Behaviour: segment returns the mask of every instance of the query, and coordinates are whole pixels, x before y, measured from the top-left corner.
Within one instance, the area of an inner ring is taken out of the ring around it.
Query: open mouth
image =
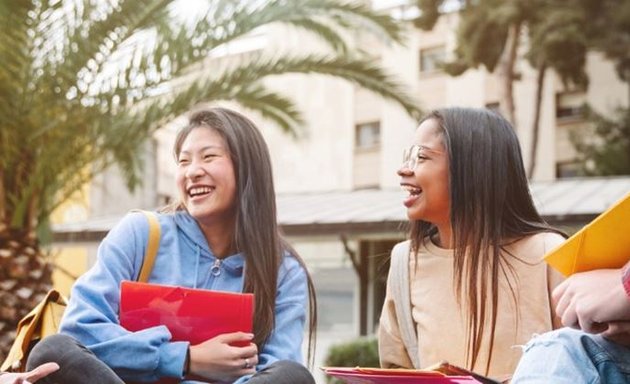
[[[193,198],[210,194],[215,188],[207,186],[196,186],[188,189],[188,193],[189,197]]]
[[[422,189],[409,185],[401,185],[402,190],[407,192],[411,198],[411,196],[417,196],[421,194],[422,193]]]

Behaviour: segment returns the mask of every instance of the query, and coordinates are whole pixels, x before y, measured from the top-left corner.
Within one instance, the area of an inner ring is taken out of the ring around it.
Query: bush
[[[376,338],[371,337],[369,338],[360,338],[344,343],[334,345],[329,348],[325,362],[325,366],[334,367],[379,367],[378,347]],[[339,384],[343,382],[330,376],[326,376],[326,382],[329,384]]]

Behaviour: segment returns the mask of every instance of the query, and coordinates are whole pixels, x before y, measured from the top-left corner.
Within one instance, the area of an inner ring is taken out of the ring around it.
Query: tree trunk
[[[499,105],[501,112],[510,122],[516,130],[515,104],[513,90],[513,85],[515,78],[514,68],[515,64],[520,37],[521,25],[520,23],[511,24],[508,30],[508,34],[504,48],[498,63],[496,73],[499,78],[500,83],[499,92]]]
[[[530,149],[530,154],[529,165],[527,171],[528,178],[531,179],[534,173],[536,165],[536,157],[538,148],[539,134],[540,128],[539,124],[542,104],[542,95],[547,66],[545,62],[541,64],[538,69],[537,82],[534,117],[532,127],[532,137]]]
[[[24,316],[42,299],[51,286],[51,275],[52,269],[40,249],[34,233],[23,231],[13,230],[4,222],[0,222],[0,362],[4,360],[13,341],[18,321]]]
[[[6,200],[4,180],[4,170],[1,165],[0,168],[0,226],[2,226],[5,221],[6,217],[6,209],[5,204]],[[1,234],[2,230],[0,227],[0,232]]]

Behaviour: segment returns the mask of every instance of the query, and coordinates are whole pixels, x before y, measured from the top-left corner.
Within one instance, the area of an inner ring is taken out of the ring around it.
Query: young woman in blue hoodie
[[[142,213],[130,213],[109,233],[100,245],[96,264],[76,282],[58,334],[43,340],[32,351],[27,366],[33,367],[48,361],[57,362],[61,368],[42,382],[77,383],[122,383],[126,381],[154,382],[166,378],[191,382],[248,383],[253,384],[268,383],[283,384],[315,383],[312,376],[301,364],[302,358],[301,348],[307,314],[310,313],[309,351],[310,355],[316,313],[313,284],[302,260],[279,235],[270,157],[262,135],[250,120],[236,112],[221,108],[212,108],[193,113],[189,124],[178,133],[174,148],[177,163],[176,182],[181,201],[159,214],[161,233],[159,249],[149,281],[153,283],[223,291],[255,293],[254,332],[223,334],[196,345],[171,341],[171,334],[165,326],[152,327],[138,332],[131,332],[121,327],[118,320],[120,285],[123,280],[136,280],[141,267],[149,233],[148,222]],[[235,342],[249,344],[244,347],[231,346]],[[208,308],[208,311],[221,311],[221,308]]]

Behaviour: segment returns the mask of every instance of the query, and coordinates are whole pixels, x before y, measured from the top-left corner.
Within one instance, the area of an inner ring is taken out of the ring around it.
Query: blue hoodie
[[[136,332],[130,332],[121,327],[118,320],[120,292],[120,285],[123,280],[137,280],[146,249],[149,230],[148,222],[143,213],[129,213],[116,227],[111,230],[99,246],[96,264],[78,279],[72,290],[70,301],[63,318],[60,331],[77,339],[125,380],[142,381],[155,381],[163,377],[182,378],[183,367],[189,342],[172,342],[169,330],[163,325]],[[244,276],[243,271],[245,260],[242,254],[235,254],[220,260],[213,255],[197,222],[185,210],[172,214],[159,214],[161,233],[159,249],[149,281],[153,283],[236,292],[242,292]],[[283,259],[278,274],[274,329],[259,354],[258,371],[279,360],[302,361],[301,347],[307,310],[308,292],[306,275],[304,270],[295,258],[287,254]],[[246,383],[252,375],[248,375],[238,379],[235,383]],[[212,266],[219,266],[219,273],[210,273]],[[208,307],[208,311],[221,310]]]

